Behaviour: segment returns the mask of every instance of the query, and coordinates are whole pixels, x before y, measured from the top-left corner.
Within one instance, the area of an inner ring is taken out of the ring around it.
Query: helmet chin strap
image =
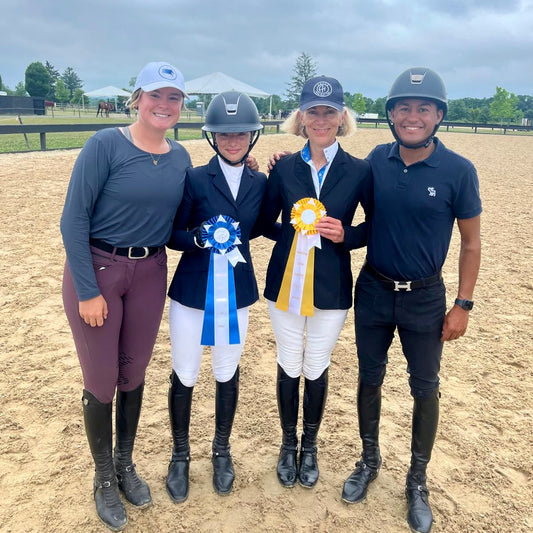
[[[395,129],[394,124],[391,119],[389,114],[389,110],[386,108],[386,117],[391,131],[398,144],[408,149],[413,149],[426,148],[431,145],[434,139],[435,134],[439,128],[442,121],[437,124],[434,129],[431,135],[425,140],[419,143],[413,144],[407,144],[400,138]]]
[[[212,139],[209,138],[209,132],[206,132],[206,138],[208,142],[215,152],[228,164],[232,166],[239,166],[244,163],[244,162],[255,145],[260,135],[260,130],[253,132],[254,137],[251,137],[248,149],[244,156],[238,161],[232,161],[230,160],[220,153],[217,143],[216,144],[215,134],[211,131]]]

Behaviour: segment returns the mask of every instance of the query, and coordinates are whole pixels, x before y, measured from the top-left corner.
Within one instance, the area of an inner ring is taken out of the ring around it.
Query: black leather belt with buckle
[[[409,281],[396,281],[382,274],[366,261],[363,268],[375,278],[395,291],[402,291],[400,290],[410,291],[416,289],[433,285],[440,282],[442,278],[441,272],[426,278]]]
[[[116,255],[128,257],[130,259],[143,259],[153,255],[160,251],[162,247],[129,247],[119,248],[98,239],[90,239],[90,244],[95,247],[103,251],[110,253],[115,252]]]

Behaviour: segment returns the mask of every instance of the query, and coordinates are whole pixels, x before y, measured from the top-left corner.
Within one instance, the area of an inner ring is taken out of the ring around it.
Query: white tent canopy
[[[220,72],[216,72],[189,81],[185,83],[185,89],[188,94],[218,94],[225,91],[236,91],[244,93],[250,96],[264,98],[271,96],[270,94],[263,91]]]
[[[123,96],[128,97],[132,94],[122,89],[112,86],[107,86],[105,87],[88,92],[83,93],[87,96],[91,98],[101,98]]]

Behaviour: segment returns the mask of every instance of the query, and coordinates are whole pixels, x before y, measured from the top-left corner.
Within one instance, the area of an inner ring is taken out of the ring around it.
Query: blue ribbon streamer
[[[238,225],[231,217],[220,215],[209,219],[203,228],[202,235],[207,247],[211,248],[211,252],[208,275],[201,342],[202,345],[211,346],[218,344],[240,344],[240,337],[237,310],[234,271],[233,265],[227,259],[227,270],[221,283],[227,284],[227,294],[224,300],[227,305],[228,328],[222,325],[223,334],[218,337],[214,334],[218,326],[216,317],[215,296],[217,290],[218,276],[215,275],[215,255],[219,254],[223,256],[235,249],[240,242],[240,229]],[[220,235],[228,238],[221,242]]]

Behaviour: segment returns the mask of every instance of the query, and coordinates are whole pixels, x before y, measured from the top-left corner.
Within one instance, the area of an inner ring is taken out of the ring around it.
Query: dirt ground
[[[397,339],[393,343],[384,391],[381,433],[383,467],[365,503],[349,507],[340,501],[343,481],[352,470],[360,452],[356,421],[355,395],[357,374],[352,311],[332,356],[329,397],[319,439],[320,482],[312,491],[298,486],[289,491],[278,484],[275,469],[281,434],[275,396],[275,345],[263,297],[252,309],[248,340],[241,362],[241,394],[232,439],[236,476],[234,493],[224,498],[214,494],[211,483],[210,445],[214,430],[214,385],[207,353],[194,396],[191,435],[192,456],[190,497],[184,504],[173,504],[165,492],[165,478],[171,445],[166,399],[170,366],[168,323],[166,313],[147,375],[146,392],[135,455],[138,470],[150,484],[155,505],[142,511],[127,505],[130,532],[383,532],[408,532],[403,489],[409,458],[411,400],[408,392],[406,366]],[[484,211],[482,218],[483,259],[467,336],[445,346],[442,368],[441,423],[428,475],[437,532],[506,532],[533,531],[533,501],[532,258],[533,236],[531,210],[533,137],[447,133],[439,134],[444,143],[474,161],[479,173]],[[69,176],[78,151],[0,155],[0,184],[1,212],[0,255],[3,265],[0,283],[0,399],[0,530],[4,532],[105,532],[96,515],[92,495],[92,463],[82,423],[81,374],[61,300],[61,281],[64,256],[58,225]],[[351,153],[363,158],[373,146],[392,138],[386,130],[361,129],[351,138],[340,142]],[[264,171],[268,155],[281,148],[298,149],[303,142],[289,135],[262,136],[254,152]],[[450,302],[457,290],[458,234],[456,229],[444,272]],[[271,246],[267,240],[253,241],[252,252],[261,293]],[[205,163],[212,153],[205,140],[184,142],[196,165]],[[355,274],[363,262],[364,250],[352,254]],[[169,252],[169,277],[180,255]]]

